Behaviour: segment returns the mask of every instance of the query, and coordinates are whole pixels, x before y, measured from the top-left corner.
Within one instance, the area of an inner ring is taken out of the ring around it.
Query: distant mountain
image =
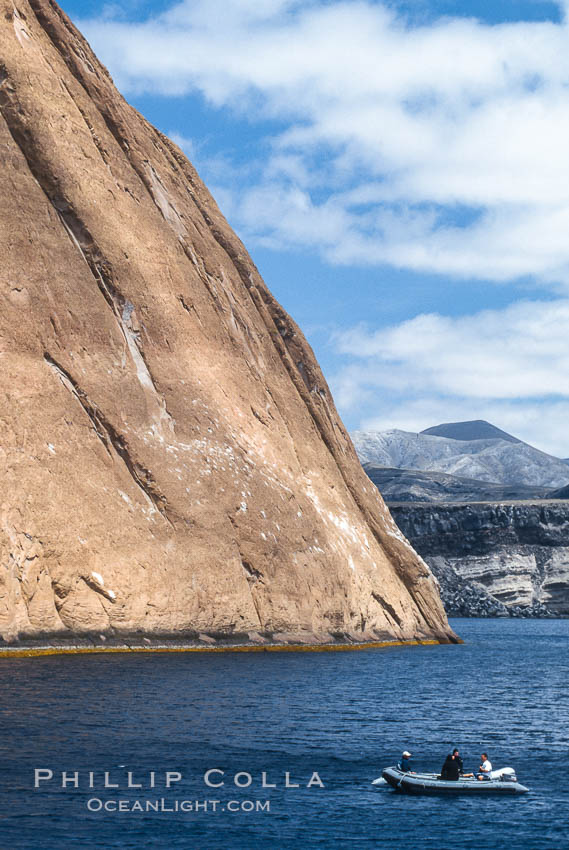
[[[377,466],[442,473],[486,482],[510,485],[524,485],[532,487],[561,488],[569,483],[568,466],[562,461],[514,438],[508,440],[500,438],[461,440],[424,433],[418,434],[395,429],[383,432],[373,431],[356,431],[351,436],[362,463],[372,463]]]
[[[461,441],[467,441],[493,439],[499,439],[515,443],[520,443],[522,441],[484,420],[473,420],[469,421],[450,423],[446,423],[431,427],[421,432],[423,434],[448,438]]]
[[[450,475],[444,473],[383,467],[370,463],[363,463],[364,470],[388,503],[406,502],[441,502],[454,503],[471,502],[532,500],[550,498],[569,498],[569,486],[563,489],[568,491],[567,495],[563,495],[563,490],[552,491],[543,487],[531,487],[522,485],[494,484],[474,479]]]

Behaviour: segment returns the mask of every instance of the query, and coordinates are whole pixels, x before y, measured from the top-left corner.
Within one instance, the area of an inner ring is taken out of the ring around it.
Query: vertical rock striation
[[[0,0],[0,224],[2,241],[0,339],[0,462],[3,486],[0,501],[0,634],[6,641],[69,635],[246,635],[259,639],[320,641],[426,637],[453,640],[432,574],[399,532],[361,468],[311,349],[295,324],[270,294],[244,249],[183,153],[125,102],[81,35],[52,0]]]

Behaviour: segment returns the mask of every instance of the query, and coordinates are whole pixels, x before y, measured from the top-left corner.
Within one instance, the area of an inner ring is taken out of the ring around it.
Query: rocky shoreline
[[[458,570],[448,565],[433,561],[432,567],[440,585],[441,597],[448,616],[459,618],[497,618],[563,618],[569,616],[555,613],[539,602],[526,606],[513,605],[507,606],[489,592],[481,585],[464,581],[459,574]]]
[[[282,640],[242,641],[208,642],[203,639],[197,642],[165,641],[151,641],[145,638],[143,643],[119,641],[99,644],[78,640],[62,643],[30,643],[0,644],[0,658],[31,657],[62,654],[146,653],[190,652],[211,653],[218,652],[311,651],[309,652],[346,651],[386,648],[401,646],[425,646],[449,643],[464,643],[459,637],[451,641],[443,637],[439,639],[418,637],[414,639],[395,639],[358,642],[340,639],[334,642],[302,642]]]
[[[482,502],[453,504],[447,503],[398,503],[389,506],[397,525],[429,565],[440,584],[442,601],[449,617],[483,617],[564,618],[569,616],[569,500],[549,501]]]

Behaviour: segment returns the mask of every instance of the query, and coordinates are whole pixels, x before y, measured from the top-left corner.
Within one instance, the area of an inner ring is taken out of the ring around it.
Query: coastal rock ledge
[[[196,638],[207,644],[234,636],[254,642],[306,643],[427,639],[453,641],[432,573],[399,532],[358,461],[312,351],[296,325],[272,297],[242,245],[182,152],[125,102],[79,32],[52,0],[0,0],[1,291],[0,332],[1,391],[0,632],[3,642],[55,642],[75,635],[101,642],[122,636]]]

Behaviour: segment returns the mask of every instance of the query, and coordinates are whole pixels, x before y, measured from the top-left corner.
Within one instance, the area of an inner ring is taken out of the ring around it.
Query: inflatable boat
[[[403,772],[399,767],[388,767],[383,770],[382,776],[385,781],[397,791],[412,794],[427,795],[425,794],[446,795],[468,794],[484,796],[489,795],[512,795],[525,793],[530,790],[518,782],[514,770],[510,768],[503,768],[492,773],[492,778],[488,780],[479,780],[475,778],[461,778],[457,781],[441,779],[439,774]]]

